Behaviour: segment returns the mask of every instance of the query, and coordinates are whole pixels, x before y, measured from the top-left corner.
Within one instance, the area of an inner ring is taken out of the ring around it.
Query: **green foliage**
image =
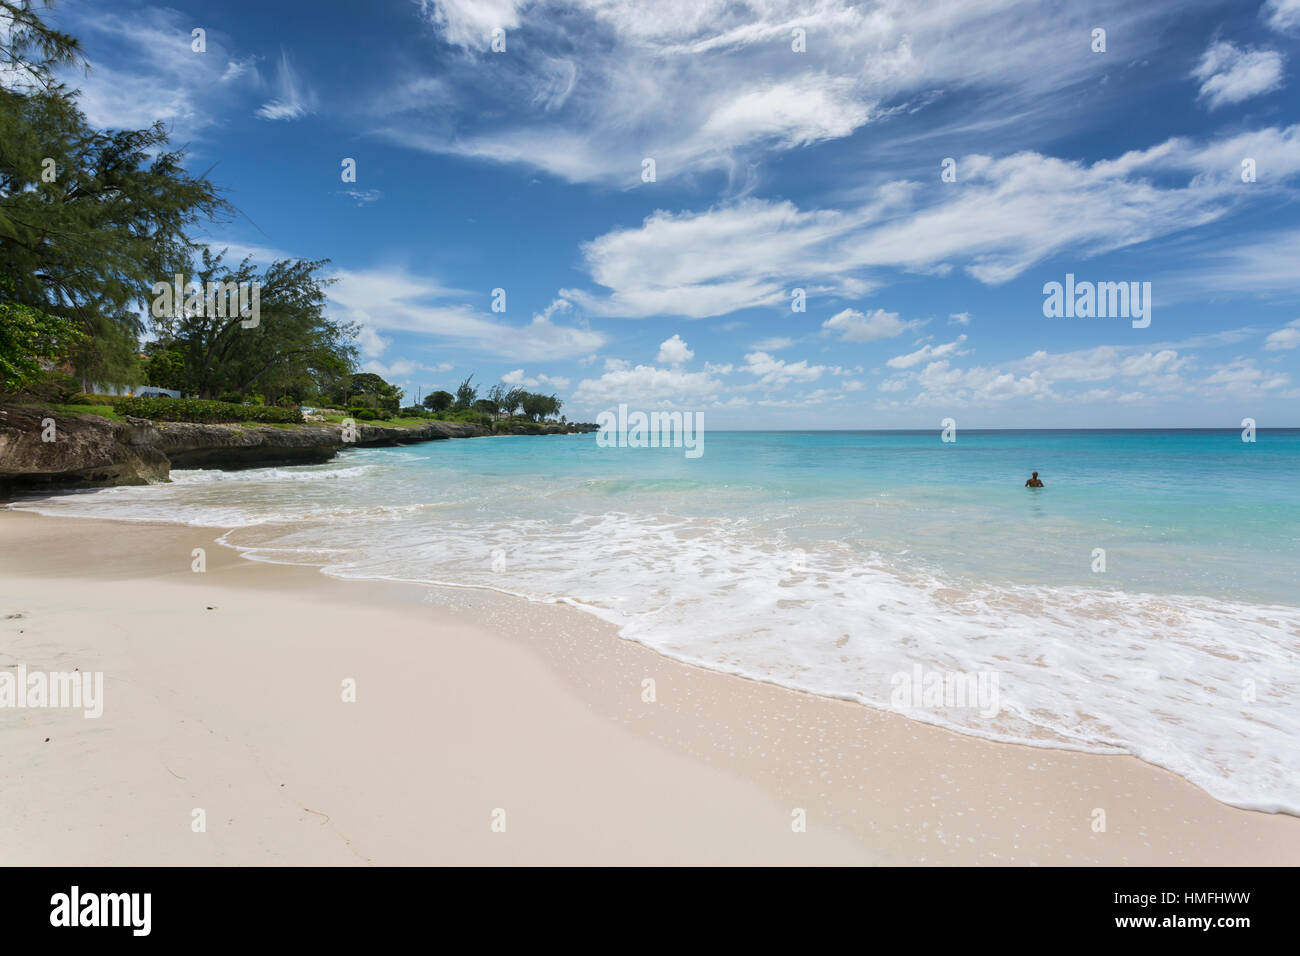
[[[448,392],[443,390],[439,390],[425,396],[422,402],[424,407],[434,412],[440,412],[449,409],[455,401],[455,396]]]
[[[541,434],[545,426],[542,423],[530,421],[516,422],[507,426],[512,431],[522,432],[530,434]]]
[[[544,395],[537,393],[525,393],[522,402],[523,411],[531,421],[541,421],[558,414],[563,403],[553,395]]]
[[[522,410],[531,422],[539,422],[557,416],[564,403],[555,396],[529,392],[521,386],[509,386],[504,383],[498,383],[487,390],[483,399],[477,399],[477,388],[472,385],[472,375],[458,386],[451,415],[438,414],[447,420],[461,420],[478,421],[480,415],[485,424],[492,424],[494,415],[503,413],[509,416],[512,422],[517,411]],[[471,413],[467,418],[455,417],[462,412]],[[431,395],[425,400],[428,404],[435,396]],[[434,393],[441,396],[447,393]]]
[[[247,395],[254,390],[275,400],[284,395],[302,396],[341,379],[355,358],[355,325],[333,321],[325,312],[325,289],[330,282],[318,274],[328,261],[277,260],[259,274],[248,258],[232,269],[224,265],[224,256],[204,249],[201,268],[193,277],[202,286],[257,285],[259,302],[256,322],[239,314],[238,308],[209,308],[196,302],[177,308],[174,295],[160,294],[153,311],[165,312],[170,298],[173,312],[155,320],[160,348],[178,353],[183,359],[185,389],[205,398],[232,393]]]
[[[296,424],[304,422],[299,410],[256,405],[246,405],[196,399],[146,398],[131,397],[116,399],[113,407],[119,414],[160,421],[211,423],[235,422],[282,423]]]
[[[19,394],[43,402],[68,403],[79,391],[79,384],[76,378],[61,371],[43,372],[24,385]]]
[[[14,276],[13,302],[71,322],[85,334],[75,342],[70,358],[84,381],[147,382],[209,398],[219,394],[258,391],[272,400],[317,393],[350,374],[355,357],[354,326],[330,321],[324,313],[324,281],[316,274],[323,262],[280,260],[258,276],[246,260],[234,269],[189,238],[192,226],[228,217],[234,211],[205,177],[187,173],[182,152],[168,149],[168,133],[161,122],[143,130],[101,131],[89,127],[72,92],[54,80],[54,68],[80,58],[76,40],[44,25],[38,3],[27,0],[0,0],[0,153],[0,273]],[[158,338],[143,369],[136,358],[142,326],[138,307],[160,305],[153,291],[156,283],[171,284],[177,274],[201,282],[260,281],[259,322],[254,326],[242,325],[243,316],[195,314],[214,310],[173,302],[170,309],[151,310]],[[197,253],[202,252],[202,272],[191,277]]]
[[[52,71],[55,66],[72,64],[81,59],[81,51],[77,39],[47,26],[36,12],[37,3],[32,0],[0,0],[0,21],[7,27],[0,35],[0,68],[9,68],[15,71],[12,81],[5,84],[11,88],[26,91],[58,89]],[[44,0],[43,6],[49,6],[51,0]]]
[[[223,217],[230,209],[207,180],[190,176],[183,167],[183,153],[167,150],[168,135],[161,122],[146,130],[100,132],[89,127],[69,91],[58,85],[0,86],[0,272],[15,277],[14,301],[74,322],[85,333],[74,353],[74,363],[85,380],[129,380],[142,327],[136,307],[143,304],[153,283],[188,269],[195,246],[185,234],[196,223]]]
[[[103,404],[95,403],[83,403],[74,401],[68,404],[53,403],[40,406],[65,415],[73,415],[88,414],[116,421],[122,421],[121,417],[114,408]]]
[[[525,398],[529,393],[522,386],[514,386],[506,391],[501,402],[501,407],[512,419],[516,412],[521,409]]]
[[[472,409],[454,409],[433,413],[432,418],[439,421],[471,423],[476,424],[491,425],[493,421],[492,414],[476,410]]]
[[[358,373],[349,376],[335,384],[334,388],[329,397],[331,402],[342,407],[357,407],[386,412],[395,413],[399,407],[404,390],[387,382],[375,373]]]
[[[185,392],[189,390],[184,358],[178,350],[158,347],[156,343],[152,343],[147,348],[147,357],[144,364],[144,381],[146,385]]]
[[[30,306],[0,299],[0,394],[19,392],[41,379],[44,374],[39,359],[60,360],[81,340],[81,333],[72,322],[64,318],[48,315]],[[4,296],[4,283],[0,279],[0,296]]]
[[[352,417],[358,420],[368,421],[385,420],[390,419],[394,417],[394,412],[384,408],[371,408],[363,406],[352,406],[347,409],[347,413]]]
[[[465,410],[472,407],[477,398],[477,387],[471,384],[473,376],[472,374],[458,386],[456,393],[454,407],[457,410]]]
[[[97,130],[89,125],[72,91],[54,78],[58,68],[81,60],[77,39],[45,25],[41,0],[0,0],[0,276],[13,276],[11,287],[0,295],[0,390],[24,387],[36,374],[40,359],[69,359],[87,389],[90,382],[146,383],[210,399],[217,395],[262,396],[258,401],[357,404],[358,392],[371,396],[364,404],[393,413],[401,403],[401,391],[373,375],[383,389],[354,388],[356,327],[327,316],[322,261],[280,260],[259,273],[247,259],[232,267],[190,237],[195,227],[228,218],[235,211],[205,176],[188,173],[183,152],[169,147],[167,128],[160,122],[140,130]],[[249,326],[240,314],[216,314],[198,299],[166,305],[154,293],[156,283],[171,284],[177,274],[201,284],[258,282],[258,322]],[[156,337],[143,364],[138,357],[142,306],[147,307]]]

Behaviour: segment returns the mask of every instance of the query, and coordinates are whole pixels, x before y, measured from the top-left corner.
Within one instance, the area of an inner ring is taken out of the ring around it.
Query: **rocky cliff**
[[[35,407],[10,405],[0,408],[0,494],[16,488],[63,487],[133,484],[167,480],[170,468],[231,468],[312,464],[330,460],[341,448],[389,446],[444,439],[488,436],[495,432],[481,425],[435,421],[411,428],[384,427],[364,422],[356,422],[356,442],[343,442],[343,425],[317,424],[281,427],[264,425],[175,423],[129,418],[120,423],[94,415],[65,415]],[[594,426],[556,425],[529,429],[520,425],[503,431],[514,434],[552,434],[594,430]]]

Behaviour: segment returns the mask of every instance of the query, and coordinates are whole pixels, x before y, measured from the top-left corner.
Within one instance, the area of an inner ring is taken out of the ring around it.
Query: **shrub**
[[[119,414],[160,421],[177,421],[207,423],[236,422],[253,422],[279,424],[304,422],[301,413],[296,409],[244,405],[224,402],[194,399],[150,398],[116,398],[112,404]]]
[[[347,409],[347,415],[359,421],[371,421],[375,420],[379,417],[374,409],[359,407],[351,407]]]
[[[80,405],[99,405],[110,406],[115,404],[119,400],[120,396],[115,396],[92,394],[88,394],[80,392],[76,392],[69,399],[67,404]]]
[[[20,397],[27,397],[37,401],[59,404],[69,404],[72,397],[80,391],[80,384],[75,377],[61,372],[42,372],[32,380],[28,381],[19,393]]]

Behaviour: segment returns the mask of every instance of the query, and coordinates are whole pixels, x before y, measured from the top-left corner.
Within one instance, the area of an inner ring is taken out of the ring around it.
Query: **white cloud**
[[[259,118],[271,120],[290,120],[300,118],[315,111],[316,99],[314,93],[308,89],[290,62],[287,53],[282,49],[275,80],[276,97],[259,108],[256,113]]]
[[[1281,53],[1268,50],[1247,50],[1225,41],[1217,41],[1206,50],[1192,75],[1201,82],[1198,98],[1206,100],[1210,109],[1243,101],[1249,98],[1276,90],[1283,85],[1283,68],[1285,59]]]
[[[963,334],[953,341],[945,344],[934,346],[927,344],[920,349],[911,353],[894,357],[886,362],[887,366],[897,369],[906,369],[925,361],[931,361],[949,356],[967,354],[959,350],[961,346],[966,340],[967,336]]]
[[[350,199],[358,206],[365,206],[381,199],[383,195],[382,191],[375,189],[360,190],[351,189],[347,190],[342,190],[341,194],[346,196]]]
[[[1256,396],[1285,387],[1291,382],[1288,373],[1266,371],[1258,368],[1252,358],[1239,357],[1226,364],[1215,367],[1215,371],[1205,381],[1205,385],[1217,385],[1225,392],[1234,397]]]
[[[91,125],[103,129],[143,129],[160,120],[170,128],[173,141],[186,142],[218,122],[235,98],[257,88],[262,81],[251,57],[240,58],[228,50],[226,40],[219,32],[208,28],[206,53],[198,54],[191,50],[190,17],[166,8],[143,7],[132,10],[129,16],[113,10],[97,10],[81,5],[76,10],[76,31],[88,50],[114,52],[113,63],[125,65],[120,69],[97,57],[91,58],[89,71],[67,68],[59,74],[69,86],[80,91],[78,103]]]
[[[1293,295],[1300,292],[1300,270],[1295,267],[1300,258],[1300,229],[1261,234],[1227,244],[1220,241],[1204,243],[1202,252],[1189,255],[1195,261],[1185,270],[1173,273],[1161,283],[1162,299],[1166,296],[1192,300],[1203,300],[1207,294],[1220,295],[1226,293],[1262,297],[1281,295]]]
[[[394,383],[409,377],[418,371],[430,369],[409,359],[400,359],[390,364],[386,364],[375,359],[369,359],[361,363],[361,371],[377,374],[387,381]]]
[[[1126,39],[1126,54],[1138,58],[1159,51],[1169,40],[1155,22],[1172,11],[1165,4],[1096,0],[1084,10],[1046,8],[1033,0],[1001,0],[980,5],[939,0],[815,0],[659,0],[651,4],[613,0],[419,0],[420,10],[451,50],[438,57],[438,74],[454,99],[378,131],[415,148],[529,165],[571,180],[597,180],[638,186],[641,157],[655,157],[661,180],[715,168],[734,176],[758,150],[788,150],[880,126],[890,117],[966,91],[960,124],[997,127],[1016,119],[1049,123],[1066,99],[1076,106],[1079,87],[1096,81],[1097,59],[1075,39],[1098,21]],[[498,26],[507,32],[507,54],[486,54],[489,33]],[[792,29],[806,29],[807,53],[791,51]],[[556,51],[581,50],[572,60],[557,57]]]
[[[1280,32],[1288,32],[1293,30],[1300,29],[1300,0],[1268,0],[1261,9],[1261,13],[1264,17],[1269,27]]]
[[[1047,259],[1067,252],[1082,259],[1204,225],[1268,194],[1269,186],[1243,191],[1240,180],[1241,157],[1254,157],[1275,188],[1300,173],[1300,126],[1262,129],[1203,144],[1174,138],[1149,149],[1090,164],[1025,153],[999,158],[976,155],[961,158],[962,189],[936,190],[917,183],[893,183],[875,188],[867,202],[841,210],[801,210],[790,202],[748,198],[699,212],[654,212],[639,227],[616,229],[584,244],[582,253],[592,280],[609,292],[561,291],[592,314],[629,317],[677,315],[695,318],[723,315],[750,307],[788,305],[791,288],[807,287],[810,295],[857,296],[904,272],[941,273],[958,265],[983,284],[1001,284]],[[865,336],[894,327],[877,311],[869,322],[850,311],[835,316],[830,330]]]
[[[1288,350],[1297,348],[1300,344],[1300,318],[1293,321],[1283,328],[1269,334],[1265,340],[1264,348],[1269,351]]]
[[[656,361],[662,364],[675,365],[684,364],[694,357],[694,353],[681,338],[675,333],[672,337],[661,343]]]
[[[359,331],[356,340],[361,355],[365,358],[371,358],[380,356],[385,352],[391,343],[391,339],[384,338],[370,326],[362,326]]]
[[[845,309],[822,323],[822,328],[830,332],[839,332],[839,341],[862,343],[896,336],[907,330],[921,324],[916,321],[901,321],[897,313],[888,312],[882,309],[877,309],[865,314],[852,309]]]
[[[527,377],[522,368],[511,371],[501,376],[501,382],[510,385],[520,385],[532,388],[545,384],[560,389],[567,388],[570,383],[570,379],[563,377],[556,377],[540,374],[535,377]]]
[[[518,27],[520,9],[527,5],[528,0],[418,0],[421,10],[442,32],[448,42],[469,49],[488,49],[493,29],[499,28],[509,31]]]
[[[674,315],[698,318],[727,314],[749,306],[789,301],[785,277],[800,275],[801,265],[814,274],[826,271],[817,258],[819,242],[812,219],[821,219],[829,230],[840,214],[803,215],[790,203],[769,203],[751,200],[697,214],[655,212],[640,227],[613,231],[583,245],[582,252],[592,279],[613,291],[607,298],[567,289],[561,293],[580,302],[592,314],[631,317]]]
[[[573,405],[585,408],[608,407],[622,402],[643,407],[662,405],[679,406],[710,403],[716,400],[722,387],[720,382],[707,372],[689,372],[679,368],[665,369],[652,366],[637,366],[608,371],[596,379],[585,379],[578,384],[572,396]]]
[[[446,301],[459,293],[425,277],[412,275],[397,269],[358,271],[342,270],[334,275],[339,281],[328,290],[329,299],[341,310],[342,317],[378,332],[411,332],[490,355],[539,361],[562,359],[585,355],[605,345],[605,335],[578,325],[560,325],[551,321],[550,315],[567,307],[554,303],[522,326],[507,323],[464,304]]]
[[[962,312],[958,313],[953,313],[949,315],[949,325],[955,324],[964,326],[969,325],[972,317],[970,312]]]
[[[777,336],[764,339],[755,343],[752,347],[757,350],[766,351],[779,351],[793,346],[794,340],[788,337]]]
[[[883,381],[878,388],[883,392],[901,392],[914,385],[918,390],[909,404],[926,407],[986,406],[1022,398],[1071,404],[1104,402],[1126,404],[1164,400],[1186,402],[1191,394],[1204,401],[1285,396],[1292,380],[1287,373],[1260,369],[1253,359],[1242,357],[1213,367],[1210,374],[1200,379],[1194,376],[1195,361],[1171,349],[1142,349],[1132,346],[1101,346],[1090,349],[1055,354],[1040,350],[1024,358],[999,365],[955,368],[947,358],[928,363],[921,370]],[[1082,391],[1065,388],[1073,382],[1093,386]]]
[[[746,364],[740,370],[756,375],[762,384],[780,387],[790,382],[813,381],[827,371],[827,366],[810,366],[806,360],[792,363],[777,359],[763,351],[750,352],[744,356]]]
[[[855,92],[858,83],[854,78],[809,74],[743,92],[737,96],[717,103],[701,124],[700,136],[707,140],[739,145],[770,138],[784,148],[807,145],[820,141],[848,136],[858,127],[866,123],[871,112],[870,105],[859,100]]]

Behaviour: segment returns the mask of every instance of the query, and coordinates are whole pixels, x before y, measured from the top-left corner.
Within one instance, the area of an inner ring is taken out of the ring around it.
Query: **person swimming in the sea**
[[[1044,487],[1043,483],[1038,477],[1038,473],[1035,471],[1030,479],[1025,482],[1025,487],[1039,488]]]

